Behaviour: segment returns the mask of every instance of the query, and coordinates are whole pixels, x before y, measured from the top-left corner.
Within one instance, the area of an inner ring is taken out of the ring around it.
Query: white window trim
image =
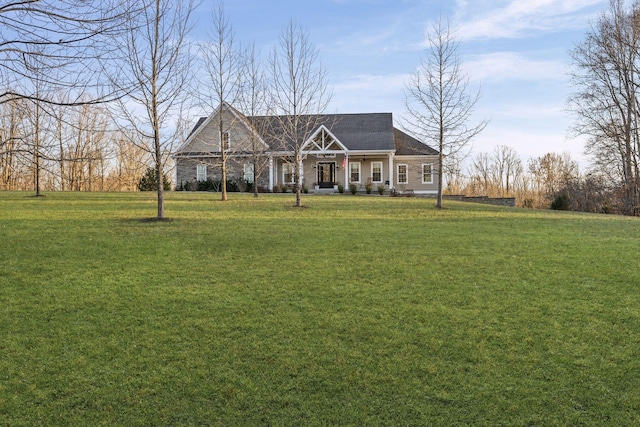
[[[243,177],[245,181],[253,183],[255,180],[255,176],[253,168],[253,163],[245,163],[243,166]]]
[[[397,165],[397,173],[396,180],[397,184],[401,185],[405,185],[409,183],[409,171],[408,164],[402,163]],[[401,181],[400,178],[400,169],[401,165],[405,167],[405,171],[406,181]]]
[[[282,183],[285,184],[295,184],[295,165],[292,163],[283,163],[282,166]],[[290,167],[291,181],[289,182],[285,181],[286,169]]]
[[[206,181],[207,179],[207,165],[205,164],[198,164],[196,168],[196,181]],[[203,176],[205,178],[201,179],[199,179]]]
[[[432,184],[433,182],[433,164],[429,163],[424,163],[421,168],[422,174],[422,184]],[[424,176],[425,178],[425,166],[429,166],[431,171],[429,175],[430,175],[430,179],[429,181],[425,181]]]
[[[352,183],[361,183],[362,176],[362,172],[361,163],[359,162],[349,162],[349,181]],[[358,169],[358,181],[354,181],[350,178],[352,178],[352,171],[351,166],[353,165],[357,165]]]
[[[372,183],[381,183],[384,181],[383,166],[383,162],[379,161],[375,161],[377,162],[371,162],[371,179]],[[379,164],[380,168],[380,179],[379,181],[375,181],[373,178],[374,170],[374,165],[377,165],[375,164]]]

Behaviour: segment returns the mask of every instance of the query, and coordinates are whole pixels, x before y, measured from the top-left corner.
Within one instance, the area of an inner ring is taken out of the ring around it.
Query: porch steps
[[[318,189],[312,190],[313,194],[318,194],[322,195],[327,194],[333,194],[337,191],[332,188],[324,188],[322,189]]]

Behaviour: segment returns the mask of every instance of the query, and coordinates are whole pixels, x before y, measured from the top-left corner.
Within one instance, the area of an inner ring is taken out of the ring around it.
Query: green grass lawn
[[[640,425],[640,218],[515,209],[444,201],[446,209],[437,212],[433,200],[354,196],[305,196],[303,209],[292,208],[293,195],[232,195],[224,204],[212,193],[168,193],[165,207],[170,222],[143,221],[155,214],[154,194],[52,193],[37,199],[26,193],[0,193],[0,425],[217,425],[221,426],[380,425],[609,425]]]

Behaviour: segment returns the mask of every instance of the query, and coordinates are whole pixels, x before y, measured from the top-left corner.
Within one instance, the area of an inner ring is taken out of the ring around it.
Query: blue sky
[[[510,145],[525,159],[547,153],[568,151],[584,165],[582,140],[573,138],[569,131],[573,119],[566,109],[566,100],[570,90],[568,72],[571,63],[569,52],[583,38],[591,23],[608,4],[606,0],[250,0],[226,0],[224,9],[232,24],[238,41],[255,42],[265,58],[271,51],[283,27],[292,19],[304,27],[319,50],[323,66],[327,69],[334,95],[328,112],[345,113],[370,112],[392,112],[397,119],[406,114],[404,106],[404,88],[410,74],[415,71],[425,46],[425,32],[429,24],[440,16],[447,17],[457,30],[463,66],[473,85],[481,89],[481,98],[476,107],[476,119],[489,118],[490,123],[483,133],[473,141],[473,153],[490,152],[497,145]],[[195,36],[205,35],[212,3],[205,2],[200,7]]]

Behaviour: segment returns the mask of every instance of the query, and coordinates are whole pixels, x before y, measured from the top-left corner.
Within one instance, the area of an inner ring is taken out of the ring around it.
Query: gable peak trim
[[[322,124],[301,147],[302,151],[309,153],[310,152],[328,153],[337,151],[342,152],[347,152],[348,150],[344,144],[323,124]],[[318,143],[317,138],[321,134],[321,139]],[[333,145],[337,146],[335,148],[331,149]]]

